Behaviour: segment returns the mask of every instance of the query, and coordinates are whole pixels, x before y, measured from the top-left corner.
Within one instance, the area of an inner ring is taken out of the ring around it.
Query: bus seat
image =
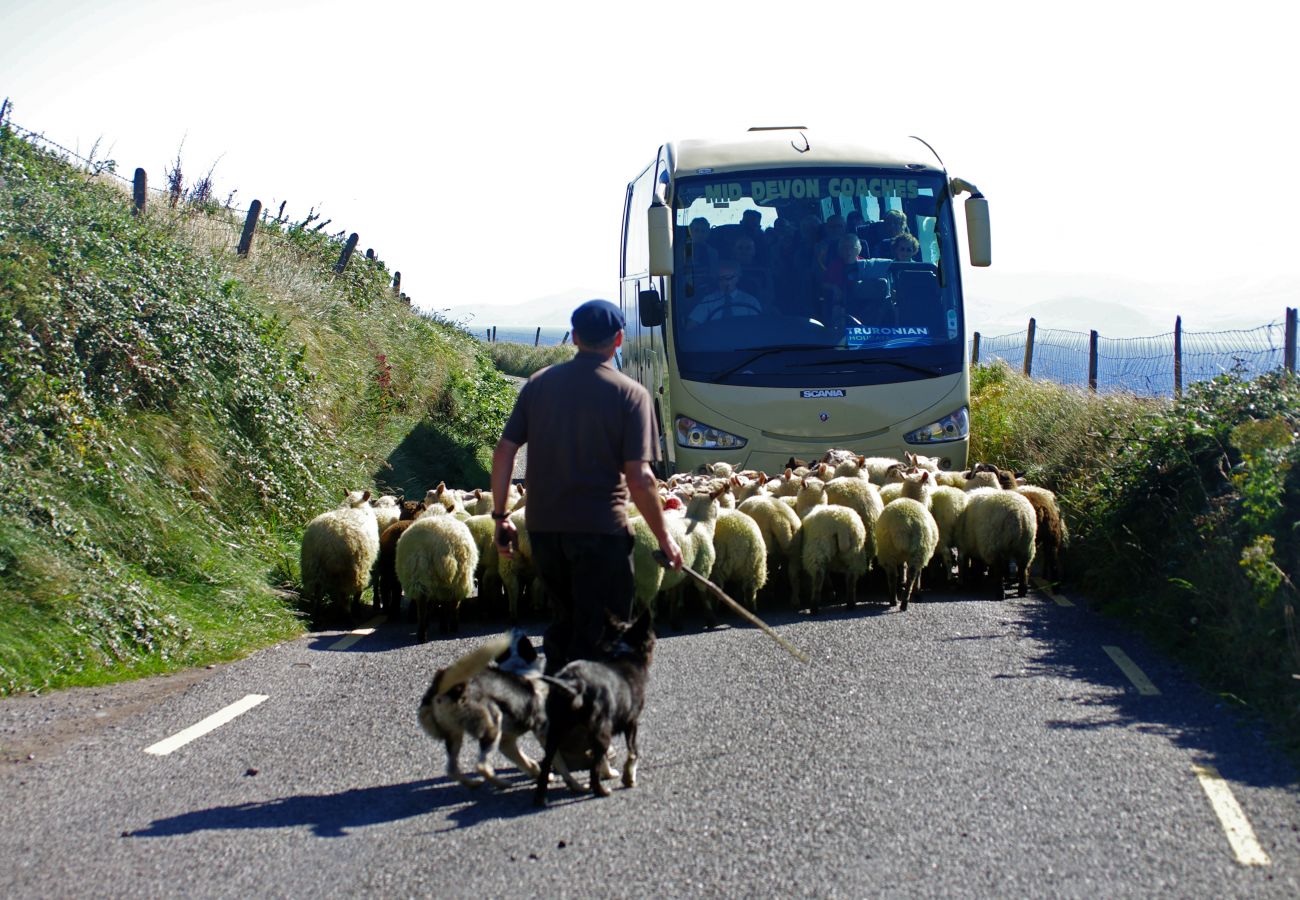
[[[896,302],[900,315],[900,324],[923,326],[927,328],[933,342],[946,341],[945,319],[936,270],[927,265],[900,268],[893,272]]]

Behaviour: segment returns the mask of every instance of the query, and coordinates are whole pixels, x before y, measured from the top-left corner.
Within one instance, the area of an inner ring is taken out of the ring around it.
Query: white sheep
[[[882,502],[884,506],[888,506],[888,504],[902,496],[902,481],[895,481],[882,485],[879,489]]]
[[[1003,581],[1010,563],[1015,562],[1018,572],[1018,596],[1026,596],[1028,589],[1028,573],[1034,557],[1036,530],[1036,514],[1029,500],[1018,492],[987,487],[969,491],[967,505],[957,521],[955,534],[963,577],[969,580],[977,580],[985,567],[993,573],[998,598],[1003,597]]]
[[[794,501],[794,509],[801,519],[806,518],[807,514],[816,507],[827,504],[825,484],[821,479],[811,476],[805,476],[802,480],[799,490]]]
[[[712,494],[702,493],[691,498],[683,517],[671,516],[665,518],[665,526],[681,550],[684,564],[706,579],[710,577],[715,561],[714,532],[719,513],[718,497]],[[681,599],[687,576],[682,570],[669,570],[664,573],[661,589],[669,596],[669,621],[673,628],[681,628]],[[717,624],[712,595],[699,589],[691,580],[691,586],[703,599],[706,626]]]
[[[476,514],[463,521],[474,539],[478,552],[478,560],[475,571],[478,603],[484,612],[495,607],[502,594],[502,584],[499,573],[499,558],[495,541],[495,522],[489,514]]]
[[[875,557],[875,526],[884,505],[879,488],[864,477],[858,476],[839,476],[826,483],[825,492],[828,503],[850,508],[859,514],[867,533],[865,548],[865,554],[869,560]]]
[[[876,527],[876,560],[885,572],[891,605],[900,604],[900,611],[906,611],[910,600],[919,590],[922,569],[930,562],[938,543],[938,529],[934,519],[923,503],[909,497],[900,497],[885,505]]]
[[[526,508],[517,508],[508,516],[516,531],[516,539],[513,556],[509,557],[498,555],[498,573],[507,597],[510,623],[518,623],[520,601],[525,587],[530,588],[532,605],[537,605],[540,594],[540,579],[536,575],[531,552],[531,544],[526,521]]]
[[[321,514],[310,521],[305,529],[301,545],[300,566],[304,599],[312,605],[314,618],[318,613],[323,599],[328,596],[335,606],[344,605],[348,615],[353,615],[370,580],[372,567],[378,558],[379,546],[379,532],[374,508],[369,505],[370,492],[345,492],[344,506]]]
[[[848,605],[856,605],[856,587],[858,579],[867,572],[870,560],[866,553],[866,529],[858,513],[845,506],[822,504],[812,507],[802,521],[799,536],[801,569],[809,575],[811,587],[809,604],[812,612],[818,611],[826,576],[829,572],[844,574]]]
[[[439,611],[440,630],[444,635],[453,632],[459,627],[459,607],[474,591],[474,575],[478,562],[478,548],[468,527],[440,504],[436,504],[406,529],[397,542],[395,568],[405,594],[417,610],[417,641],[422,642],[427,639],[430,606],[435,606]]]
[[[765,494],[750,497],[739,504],[738,511],[752,518],[758,526],[765,545],[770,576],[779,568],[784,567],[789,582],[792,606],[799,609],[799,573],[801,569],[799,539],[801,521],[792,506],[771,495]]]
[[[389,494],[370,500],[376,516],[378,532],[380,536],[387,527],[400,519],[401,513],[401,501],[395,496]]]
[[[719,586],[735,585],[739,587],[739,600],[752,610],[757,611],[757,593],[767,583],[767,554],[763,536],[756,522],[749,516],[735,509],[722,508],[719,513],[714,532],[715,561],[711,578]]]
[[[930,511],[938,528],[938,543],[930,565],[932,575],[944,584],[953,580],[953,550],[956,546],[955,535],[956,523],[968,501],[968,494],[963,489],[940,483],[931,493]]]

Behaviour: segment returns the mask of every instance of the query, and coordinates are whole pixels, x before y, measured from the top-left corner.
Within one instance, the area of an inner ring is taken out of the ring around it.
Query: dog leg
[[[540,766],[533,801],[535,806],[546,807],[546,800],[552,766],[558,759],[557,753],[559,748],[558,740],[554,741],[548,740],[545,747],[545,751]]]
[[[608,765],[607,756],[612,735],[608,724],[592,735],[591,751],[593,755],[590,771],[590,788],[592,793],[599,797],[607,797],[611,793],[600,778],[602,764]]]
[[[628,727],[626,733],[627,754],[624,764],[622,782],[625,788],[635,788],[638,756],[637,745],[637,725],[634,721]]]
[[[533,778],[539,777],[540,769],[537,763],[524,754],[518,746],[515,736],[508,734],[503,734],[500,743],[500,748],[503,754],[517,765],[521,771]]]
[[[469,788],[476,788],[482,783],[460,772],[459,759],[462,741],[462,737],[458,735],[445,740],[448,759],[448,774],[452,779]]]
[[[586,791],[582,784],[574,777],[562,753],[555,757],[555,769],[559,774],[569,789],[576,793],[585,793]]]
[[[490,761],[490,754],[497,746],[500,736],[499,732],[492,736],[483,738],[480,742],[480,756],[475,770],[482,776],[484,783],[489,783],[498,788],[508,787],[508,783],[498,777]]]

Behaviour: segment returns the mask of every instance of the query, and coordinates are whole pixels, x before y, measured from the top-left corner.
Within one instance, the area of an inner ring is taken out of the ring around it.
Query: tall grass
[[[527,377],[545,367],[567,361],[575,355],[576,348],[571,344],[540,346],[509,342],[494,342],[485,344],[485,348],[500,372],[519,377]]]
[[[1149,400],[1122,394],[1095,395],[1045,382],[1030,381],[1001,364],[976,368],[972,381],[972,457],[1021,468],[1030,480],[1056,490],[1073,536],[1066,563],[1069,577],[1106,610],[1121,615],[1194,666],[1215,688],[1274,720],[1293,750],[1300,747],[1300,646],[1294,624],[1300,553],[1300,380],[1280,370],[1249,380],[1230,374],[1191,386],[1179,401]]]
[[[341,276],[332,273],[340,245],[318,232],[272,224],[259,230],[251,257],[239,259],[233,251],[241,223],[220,207],[154,204],[146,216],[134,216],[123,190],[92,178],[0,128],[0,621],[0,693],[101,682],[225,659],[301,632],[304,626],[296,604],[298,542],[303,524],[351,488],[423,490],[441,480],[485,487],[491,449],[514,395],[474,338],[447,323],[414,314],[389,291],[390,276],[381,261],[356,257]]]

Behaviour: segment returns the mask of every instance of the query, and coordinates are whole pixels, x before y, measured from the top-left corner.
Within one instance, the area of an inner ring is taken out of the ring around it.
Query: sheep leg
[[[1028,579],[1030,566],[1028,562],[1022,563],[1017,562],[1018,575],[1017,580],[1017,596],[1022,598],[1027,596],[1028,590]]]
[[[417,642],[422,643],[427,641],[427,627],[429,615],[428,606],[428,601],[422,597],[413,600],[417,615]]]
[[[693,592],[699,597],[702,604],[705,620],[705,624],[707,628],[714,628],[719,624],[716,611],[715,603],[710,593],[701,589],[697,586]]]

